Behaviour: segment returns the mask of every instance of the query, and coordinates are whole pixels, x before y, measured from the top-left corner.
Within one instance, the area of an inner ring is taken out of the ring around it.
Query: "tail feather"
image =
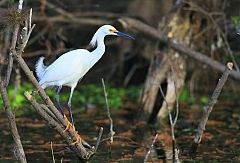
[[[43,62],[44,58],[45,57],[40,57],[36,64],[35,69],[38,80],[40,81],[44,74],[47,67],[48,66],[45,66]]]

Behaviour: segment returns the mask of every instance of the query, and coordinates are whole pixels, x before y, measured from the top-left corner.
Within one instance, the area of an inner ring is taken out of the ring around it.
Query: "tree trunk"
[[[163,56],[159,55],[155,57],[152,61],[145,84],[142,96],[140,105],[144,111],[150,113],[158,107],[156,104],[159,101],[156,101],[158,94],[161,96],[159,93],[159,88],[161,84],[165,81],[167,82],[166,99],[167,103],[163,101],[160,110],[155,117],[151,115],[151,118],[155,118],[156,116],[159,118],[165,118],[168,114],[168,109],[172,110],[175,104],[177,97],[180,93],[183,88],[186,74],[186,62],[184,57],[179,55],[179,53],[173,50],[169,50],[168,48],[159,48],[160,52]],[[169,39],[174,38],[178,42],[185,45],[189,45],[190,34],[190,24],[188,15],[185,16],[181,15],[180,10],[176,12],[163,19],[159,26],[159,30],[164,31],[165,35],[167,35]]]
[[[152,111],[154,107],[158,93],[160,84],[161,83],[164,81],[167,75],[167,74],[170,70],[170,66],[168,62],[168,56],[164,54],[162,54],[163,56],[161,60],[161,57],[159,55],[155,57],[154,58],[149,68],[147,79],[146,79],[142,95],[141,101],[141,105],[140,105],[143,109],[146,112],[150,114]]]

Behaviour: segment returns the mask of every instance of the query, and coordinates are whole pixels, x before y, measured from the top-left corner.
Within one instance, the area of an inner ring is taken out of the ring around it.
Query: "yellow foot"
[[[77,143],[82,143],[82,139],[78,133],[79,132],[75,132],[74,137],[76,134],[77,140],[73,143],[72,144],[72,145],[79,144]]]
[[[67,118],[65,114],[64,113],[64,117],[67,123],[67,127],[65,128],[64,132],[68,131],[70,128],[71,126],[72,128],[72,125]],[[74,129],[75,131],[75,128]]]

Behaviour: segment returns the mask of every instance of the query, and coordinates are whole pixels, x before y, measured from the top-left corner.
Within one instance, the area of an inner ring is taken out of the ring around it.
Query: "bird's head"
[[[134,39],[133,37],[129,35],[119,31],[114,27],[111,25],[104,25],[102,26],[97,30],[92,39],[90,42],[90,46],[95,47],[97,43],[98,38],[104,37],[103,38],[107,35],[111,35],[120,36],[124,37],[128,39]]]
[[[111,25],[104,25],[100,28],[105,34],[106,35],[114,35],[123,37],[129,39],[135,39],[133,37],[129,35],[119,31],[114,27]]]

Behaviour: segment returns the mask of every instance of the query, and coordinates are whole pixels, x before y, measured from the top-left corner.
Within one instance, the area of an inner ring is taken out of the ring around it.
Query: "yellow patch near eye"
[[[109,29],[109,31],[113,33],[118,32],[117,30],[113,29]]]

